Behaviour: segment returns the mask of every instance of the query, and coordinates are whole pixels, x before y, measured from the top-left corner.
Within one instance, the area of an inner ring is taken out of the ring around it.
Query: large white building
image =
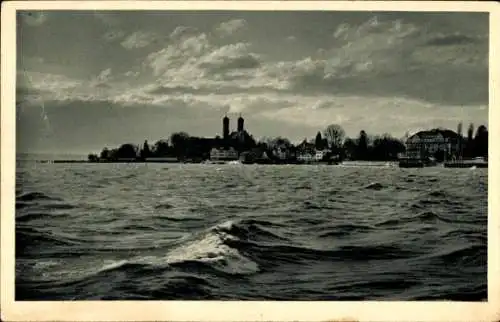
[[[428,157],[433,157],[440,153],[446,158],[453,158],[460,154],[461,139],[458,134],[450,130],[438,129],[427,131],[421,131],[409,137],[406,142],[406,153],[405,157],[411,159],[422,159]]]
[[[325,150],[304,151],[298,154],[297,155],[297,160],[299,161],[308,163],[309,162],[318,162],[323,160],[324,158],[330,151],[325,149]]]
[[[316,150],[315,159],[316,161],[320,161],[324,159],[323,158],[331,151],[324,149],[326,150]]]
[[[210,159],[212,160],[219,161],[225,160],[223,161],[238,160],[238,153],[234,148],[230,147],[229,149],[217,148],[212,148],[210,152]]]

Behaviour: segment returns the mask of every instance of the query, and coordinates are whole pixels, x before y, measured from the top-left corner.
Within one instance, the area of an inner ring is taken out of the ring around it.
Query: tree
[[[170,141],[174,148],[175,148],[179,147],[187,142],[187,139],[191,136],[185,132],[176,132],[171,135]]]
[[[144,141],[143,147],[141,151],[141,158],[143,158],[144,159],[149,157],[151,153],[147,140]]]
[[[337,149],[339,149],[342,145],[345,136],[345,132],[341,126],[336,124],[331,124],[325,129],[324,134],[324,135],[328,141],[329,145],[332,150]]]
[[[410,136],[410,133],[407,131],[406,131],[402,139],[403,142],[406,142]]]
[[[462,136],[462,126],[463,128],[462,122],[460,122],[457,127],[457,133],[461,138]]]
[[[286,138],[281,137],[278,137],[274,138],[268,138],[266,143],[267,143],[268,148],[272,150],[273,149],[278,148],[276,147],[288,148],[292,147],[292,143]]]
[[[474,130],[474,126],[473,123],[470,123],[468,130],[468,137],[467,135],[468,141],[472,141],[473,137]]]
[[[477,131],[474,139],[474,143],[475,151],[474,156],[478,156],[487,157],[488,155],[488,131],[486,127],[487,126],[482,125],[477,128]]]
[[[357,141],[356,158],[356,159],[360,160],[364,160],[367,158],[368,154],[368,137],[367,133],[363,130],[361,130]]]
[[[99,159],[97,155],[96,154],[92,154],[92,153],[88,155],[88,161],[91,162],[97,162]]]
[[[169,145],[167,140],[159,140],[154,144],[152,154],[156,157],[165,157],[169,155],[170,149]]]
[[[128,143],[127,143],[120,146],[117,151],[117,158],[120,158],[133,159],[137,158],[138,147],[132,144]]]
[[[346,158],[351,159],[355,157],[356,149],[357,149],[357,145],[355,140],[350,138],[346,138],[343,145],[343,150]]]
[[[106,160],[109,159],[110,155],[110,152],[108,148],[106,147],[104,148],[103,149],[100,154],[100,159]]]
[[[472,157],[474,153],[475,150],[473,136],[474,131],[474,127],[473,123],[470,123],[467,134],[466,149],[466,153],[468,157]]]
[[[463,143],[463,135],[462,130],[463,132],[462,126],[463,128],[462,122],[460,122],[457,127],[458,141],[458,145],[459,155],[460,159],[462,157]]]
[[[109,151],[109,155],[108,159],[112,161],[116,161],[119,157],[120,158],[118,151],[120,149],[114,148],[116,149],[112,149]]]
[[[176,132],[171,135],[171,137],[170,141],[177,156],[180,157],[186,156],[186,154],[189,149],[189,136],[187,133],[183,132]]]
[[[315,139],[315,143],[316,149],[321,150],[324,148],[323,144],[324,142],[321,135],[321,132],[318,131],[318,132]]]

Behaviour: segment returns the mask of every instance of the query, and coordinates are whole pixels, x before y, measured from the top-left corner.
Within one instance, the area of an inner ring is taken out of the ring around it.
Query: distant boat
[[[225,164],[232,165],[241,165],[242,163],[241,161],[237,160],[231,160],[233,161],[229,161]]]

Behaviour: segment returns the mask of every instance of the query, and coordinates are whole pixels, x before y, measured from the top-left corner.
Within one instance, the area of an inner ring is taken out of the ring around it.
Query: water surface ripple
[[[478,301],[487,298],[487,169],[452,169],[436,168],[414,169],[324,166],[263,166],[131,164],[39,164],[24,162],[18,164],[16,178],[16,300],[156,299],[161,300],[429,300],[439,299]]]

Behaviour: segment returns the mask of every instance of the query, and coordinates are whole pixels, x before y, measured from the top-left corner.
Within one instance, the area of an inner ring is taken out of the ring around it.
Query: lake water
[[[487,298],[487,169],[455,169],[437,168],[409,169],[373,167],[146,164],[40,164],[19,161],[16,176],[16,300],[144,299],[169,300],[427,300],[441,299],[477,301]]]

